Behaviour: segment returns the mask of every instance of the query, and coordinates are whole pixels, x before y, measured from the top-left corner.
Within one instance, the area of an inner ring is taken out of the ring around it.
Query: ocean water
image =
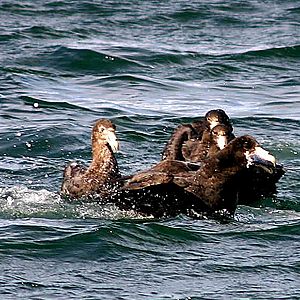
[[[300,245],[300,198],[299,194],[300,148],[300,1],[254,1],[241,0],[185,1],[181,0],[157,1],[131,1],[1,0],[0,5],[0,258],[0,299],[300,299]],[[173,129],[179,124],[197,119],[213,108],[223,108],[231,117],[236,135],[251,134],[285,166],[286,174],[279,182],[277,195],[262,200],[254,206],[239,206],[234,220],[226,225],[213,220],[193,220],[182,215],[168,219],[143,218],[131,211],[121,211],[112,205],[101,206],[94,203],[67,203],[58,196],[64,167],[72,159],[87,163],[90,159],[90,128],[98,118],[111,118],[116,125],[121,147],[117,157],[122,174],[127,175],[149,167],[159,160],[161,152]]]

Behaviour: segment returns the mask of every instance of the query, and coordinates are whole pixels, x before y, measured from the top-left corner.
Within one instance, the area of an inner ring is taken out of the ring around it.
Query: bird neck
[[[217,164],[219,169],[227,169],[231,171],[234,174],[245,168],[246,164],[245,159],[243,155],[235,151],[232,151],[232,150],[231,144],[228,148],[228,146],[218,152],[216,156],[217,158]]]
[[[164,152],[166,157],[171,160],[184,160],[182,153],[182,147],[184,142],[190,139],[193,135],[193,131],[191,127],[183,125],[177,129],[175,135],[174,133],[167,145]]]
[[[107,143],[103,142],[95,141],[93,138],[92,145],[92,160],[90,168],[95,169],[99,172],[103,173],[104,171],[108,172],[118,170],[117,162],[112,151],[110,147]]]

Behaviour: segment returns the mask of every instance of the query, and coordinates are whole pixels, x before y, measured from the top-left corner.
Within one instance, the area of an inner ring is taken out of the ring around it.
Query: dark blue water
[[[0,1],[0,271],[0,299],[300,299],[299,275],[300,271],[300,199],[299,195],[300,147],[300,1],[181,1],[92,1]],[[236,135],[251,134],[285,166],[286,174],[278,184],[278,194],[272,198],[263,199],[253,207],[239,206],[234,221],[225,225],[213,220],[193,220],[183,216],[163,220],[144,219],[133,212],[120,211],[112,205],[101,206],[94,203],[65,203],[58,194],[65,164],[74,159],[87,163],[90,159],[90,131],[95,119],[108,117],[116,124],[121,150],[117,157],[122,174],[127,175],[150,166],[158,160],[165,144],[174,128],[181,123],[191,121],[213,108],[223,108],[232,119]]]

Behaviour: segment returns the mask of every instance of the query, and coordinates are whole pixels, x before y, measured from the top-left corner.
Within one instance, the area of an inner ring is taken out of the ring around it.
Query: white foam
[[[77,218],[85,219],[89,218],[110,219],[117,219],[130,218],[139,219],[144,217],[133,211],[124,211],[119,209],[113,204],[101,204],[96,202],[86,201],[88,202],[80,201],[69,202],[60,197],[59,193],[49,191],[45,189],[37,190],[32,190],[25,186],[14,186],[12,187],[0,188],[0,216],[7,218],[24,218],[33,217],[37,218],[41,217],[45,218],[68,218],[72,219]]]

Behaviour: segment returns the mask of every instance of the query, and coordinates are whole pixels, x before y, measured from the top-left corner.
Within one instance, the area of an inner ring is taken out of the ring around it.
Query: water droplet
[[[13,198],[10,196],[8,196],[7,199],[7,203],[8,205],[12,205],[13,201]]]

